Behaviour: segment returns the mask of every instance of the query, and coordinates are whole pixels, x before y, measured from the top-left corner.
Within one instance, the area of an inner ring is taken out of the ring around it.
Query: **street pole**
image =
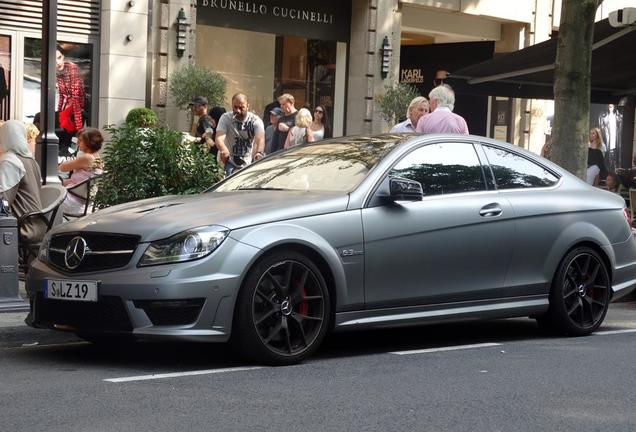
[[[40,165],[42,178],[45,184],[54,183],[60,183],[58,176],[58,164],[59,140],[55,132],[55,109],[56,73],[55,62],[57,39],[57,0],[43,0],[42,2],[41,73],[40,136],[36,148],[36,159]]]

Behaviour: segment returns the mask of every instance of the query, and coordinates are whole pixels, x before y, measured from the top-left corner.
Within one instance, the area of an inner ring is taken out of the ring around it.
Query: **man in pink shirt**
[[[421,133],[440,133],[469,134],[468,128],[464,118],[452,112],[454,107],[455,97],[453,90],[447,85],[443,84],[434,88],[429,94],[429,103],[431,111],[430,114],[421,117],[417,123],[416,132]]]

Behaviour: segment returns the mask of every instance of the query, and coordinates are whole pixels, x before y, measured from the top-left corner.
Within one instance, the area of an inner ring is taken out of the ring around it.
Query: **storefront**
[[[221,74],[227,79],[227,98],[237,92],[245,93],[249,97],[251,108],[260,116],[264,115],[264,108],[280,94],[287,93],[294,95],[296,108],[324,105],[336,136],[342,134],[344,125],[347,53],[351,24],[351,3],[337,0],[328,0],[312,3],[295,0],[278,1],[273,5],[269,2],[230,0],[203,0],[198,2],[196,24],[196,45],[195,60],[198,65]]]
[[[29,1],[7,0],[3,2],[0,18],[0,119],[5,120],[14,118],[33,123],[34,116],[40,111],[40,98],[42,1]],[[90,125],[97,116],[97,99],[95,95],[97,88],[99,29],[100,17],[99,0],[78,0],[71,2],[60,2],[58,9],[58,44],[65,55],[65,61],[76,64],[84,91],[82,101],[84,120]]]
[[[466,66],[475,64],[492,58],[494,51],[494,42],[488,41],[484,42],[461,42],[440,44],[418,45],[407,45],[401,47],[400,64],[400,82],[414,86],[421,95],[428,96],[432,88],[447,81],[445,77],[451,72]],[[472,134],[487,136],[488,112],[488,97],[456,89],[456,99],[453,111],[465,118]]]

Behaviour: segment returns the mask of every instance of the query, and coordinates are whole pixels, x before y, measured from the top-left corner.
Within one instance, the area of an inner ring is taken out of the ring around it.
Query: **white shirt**
[[[404,121],[397,124],[391,128],[390,133],[416,133],[415,128],[412,124],[410,119],[408,119]]]

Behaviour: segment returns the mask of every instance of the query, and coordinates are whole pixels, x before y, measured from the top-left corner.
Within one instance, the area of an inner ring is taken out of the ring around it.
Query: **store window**
[[[281,58],[276,63],[275,81],[280,80],[282,93],[289,93],[295,96],[297,108],[304,107],[311,109],[319,105],[324,106],[327,110],[329,122],[333,117],[334,93],[334,85],[336,66],[336,42],[314,40],[288,36],[279,36],[277,46],[277,59]]]
[[[8,120],[10,117],[10,107],[11,99],[10,101],[11,75],[11,36],[4,35],[0,35],[0,120]]]
[[[56,63],[59,67],[56,72],[56,98],[51,105],[56,109],[56,129],[66,131],[69,135],[73,135],[80,125],[92,125],[91,112],[93,88],[92,90],[94,56],[92,44],[69,42],[58,42],[59,49]],[[26,37],[24,41],[24,63],[22,105],[22,117],[24,122],[33,122],[40,109],[41,73],[41,39]],[[60,53],[64,57],[59,57]]]
[[[239,92],[245,93],[248,97],[251,109],[268,122],[268,113],[264,113],[265,107],[281,94],[288,93],[294,96],[296,109],[304,107],[312,109],[321,104],[326,108],[329,125],[333,130],[337,52],[337,42],[316,40],[292,36],[283,36],[267,33],[202,25],[197,25],[197,44],[196,56],[198,65],[219,73],[227,79],[227,100],[233,94]],[[232,53],[241,54],[220,56],[215,53]]]

